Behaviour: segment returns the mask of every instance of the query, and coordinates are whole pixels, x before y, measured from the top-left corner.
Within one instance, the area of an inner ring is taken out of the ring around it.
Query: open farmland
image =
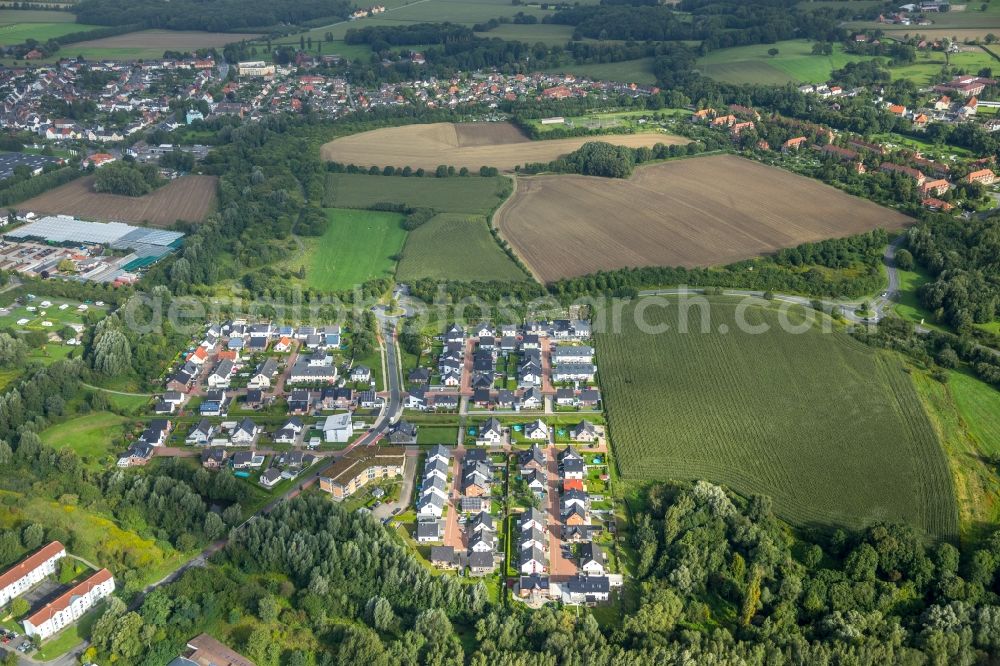
[[[75,44],[73,48],[94,49],[159,49],[161,57],[164,50],[184,51],[206,48],[221,47],[229,43],[252,38],[256,35],[214,32],[192,31],[145,30],[136,32],[82,42]]]
[[[213,208],[216,197],[216,178],[212,176],[191,175],[175,180],[140,198],[93,192],[93,177],[80,178],[18,205],[18,210],[49,214],[63,214],[91,220],[147,223],[156,226],[169,226],[180,220],[191,222],[201,222]]]
[[[423,278],[467,281],[476,280],[484,281],[495,280],[519,281],[529,278],[496,243],[483,217],[454,214],[440,214],[409,233],[395,277],[403,282]]]
[[[903,364],[889,353],[872,350],[839,331],[824,332],[817,324],[796,335],[783,331],[777,304],[760,301],[741,312],[739,300],[716,298],[688,310],[689,332],[683,333],[677,299],[661,299],[659,306],[647,307],[642,316],[649,325],[669,324],[667,332],[653,336],[635,324],[636,305],[624,309],[622,331],[597,334],[596,341],[611,437],[623,479],[635,481],[704,479],[726,485],[741,493],[770,495],[778,515],[796,525],[861,527],[874,521],[905,521],[936,536],[954,536],[957,531],[957,509],[947,460]],[[791,305],[786,319],[794,325],[802,323],[808,312]],[[742,321],[752,326],[767,325],[770,330],[755,335],[736,323]],[[701,329],[702,313],[708,313],[709,326]]]
[[[831,71],[844,67],[849,62],[870,59],[866,57],[845,53],[841,44],[835,44],[831,56],[813,55],[811,50],[814,43],[807,39],[781,41],[773,44],[762,44],[714,50],[699,59],[696,66],[705,75],[717,80],[728,83],[784,84],[790,82],[820,83],[829,80]],[[770,48],[778,48],[779,54],[771,57],[767,52]]]
[[[502,234],[539,278],[545,282],[607,270],[643,266],[707,266],[724,264],[827,238],[848,236],[880,227],[896,231],[913,221],[908,217],[810,179],[735,156],[709,156],[640,167],[629,180],[569,175],[556,175],[519,178],[514,196],[498,212],[494,220]]]
[[[594,137],[584,137],[539,141],[531,141],[510,123],[434,123],[385,128],[339,138],[324,145],[321,150],[322,159],[348,164],[409,167],[433,169],[441,164],[478,170],[482,165],[510,171],[517,165],[535,162],[547,162],[574,151]],[[671,144],[686,144],[688,139],[662,133],[643,133],[637,134],[600,136],[600,141],[633,147],[652,146],[658,143]]]
[[[417,208],[432,208],[436,211],[486,215],[496,208],[509,191],[508,177],[433,178],[429,177],[376,176],[361,174],[336,173],[328,175],[324,205],[345,208],[370,208],[380,203],[389,202]]]
[[[305,267],[305,284],[310,288],[322,291],[346,290],[372,279],[391,276],[396,264],[395,257],[399,254],[407,234],[401,225],[404,216],[398,213],[341,209],[327,209],[328,225],[322,237],[301,238],[302,248],[282,263],[281,267],[294,272]]]
[[[0,10],[0,45],[7,46],[21,44],[30,38],[42,43],[51,39],[100,27],[100,26],[72,23],[73,15],[68,13],[58,12],[22,10]]]

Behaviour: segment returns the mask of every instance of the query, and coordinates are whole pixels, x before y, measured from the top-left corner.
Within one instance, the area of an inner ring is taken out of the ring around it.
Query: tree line
[[[611,625],[602,627],[591,613],[551,606],[532,611],[518,604],[497,604],[482,583],[432,574],[376,520],[315,496],[300,497],[230,532],[231,542],[206,569],[195,569],[148,595],[137,611],[113,601],[93,629],[92,648],[85,658],[149,665],[164,664],[206,626],[223,627],[220,638],[262,666],[292,665],[389,664],[486,665],[588,664],[598,666],[692,663],[790,664],[807,663],[983,663],[1000,648],[1000,610],[997,593],[1000,541],[996,533],[962,552],[951,543],[931,543],[907,527],[880,523],[855,533],[832,529],[791,534],[773,513],[769,499],[757,496],[744,499],[704,481],[681,485],[653,484],[630,501],[632,527],[625,536],[634,552],[635,591]]]
[[[297,24],[323,17],[346,19],[352,5],[345,0],[213,0],[209,2],[194,0],[149,0],[139,3],[128,0],[82,0],[71,7],[79,23],[110,26],[139,24],[147,28],[236,32],[246,29],[262,29],[287,24]]]

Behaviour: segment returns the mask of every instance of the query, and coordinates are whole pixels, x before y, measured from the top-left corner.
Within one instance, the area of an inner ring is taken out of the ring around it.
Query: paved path
[[[81,385],[87,388],[111,394],[132,397],[137,397],[152,398],[156,394],[144,393],[135,393],[112,390],[96,386],[81,381]]]

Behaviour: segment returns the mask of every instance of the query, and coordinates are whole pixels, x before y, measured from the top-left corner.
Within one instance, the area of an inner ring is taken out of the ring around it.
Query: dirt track
[[[173,181],[147,195],[140,197],[132,197],[98,193],[93,192],[93,176],[78,179],[17,205],[18,210],[39,213],[72,215],[84,219],[141,223],[145,222],[155,226],[170,226],[179,219],[190,222],[201,222],[212,209],[216,200],[217,180],[215,176],[186,176]]]
[[[813,180],[734,156],[715,156],[674,161],[639,168],[630,180],[564,175],[519,178],[515,194],[498,212],[494,220],[503,235],[539,279],[547,282],[605,270],[644,266],[709,266],[730,263],[806,242],[851,235],[879,227],[894,231],[914,222],[910,217],[844,193]]]
[[[483,166],[491,166],[506,171],[529,162],[547,162],[574,151],[586,142],[596,140],[633,147],[687,143],[689,139],[661,133],[648,133],[531,141],[510,123],[470,123],[464,124],[436,123],[385,128],[339,138],[322,146],[320,155],[326,160],[369,166],[391,166],[433,169],[442,164],[476,170]]]

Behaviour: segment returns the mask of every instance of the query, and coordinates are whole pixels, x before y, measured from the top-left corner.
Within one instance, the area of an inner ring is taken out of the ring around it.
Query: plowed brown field
[[[368,166],[392,166],[433,169],[442,164],[475,170],[484,165],[508,171],[519,165],[535,162],[547,162],[574,151],[586,142],[595,140],[632,147],[653,146],[659,142],[667,145],[688,143],[689,139],[663,133],[646,133],[531,141],[510,123],[435,123],[385,128],[339,138],[322,146],[321,155],[324,160]]]
[[[539,279],[546,282],[606,270],[645,266],[707,266],[725,264],[811,241],[847,236],[877,228],[897,230],[913,222],[911,218],[805,177],[734,156],[714,156],[675,161],[642,167],[628,180],[566,175],[519,178],[514,196],[498,211],[495,220],[501,232]]]
[[[180,220],[191,222],[201,222],[212,209],[215,202],[217,181],[216,177],[192,175],[179,178],[143,197],[132,197],[93,192],[93,176],[81,178],[17,205],[17,210],[49,214],[63,214],[91,220],[148,223],[155,226],[169,226]]]

